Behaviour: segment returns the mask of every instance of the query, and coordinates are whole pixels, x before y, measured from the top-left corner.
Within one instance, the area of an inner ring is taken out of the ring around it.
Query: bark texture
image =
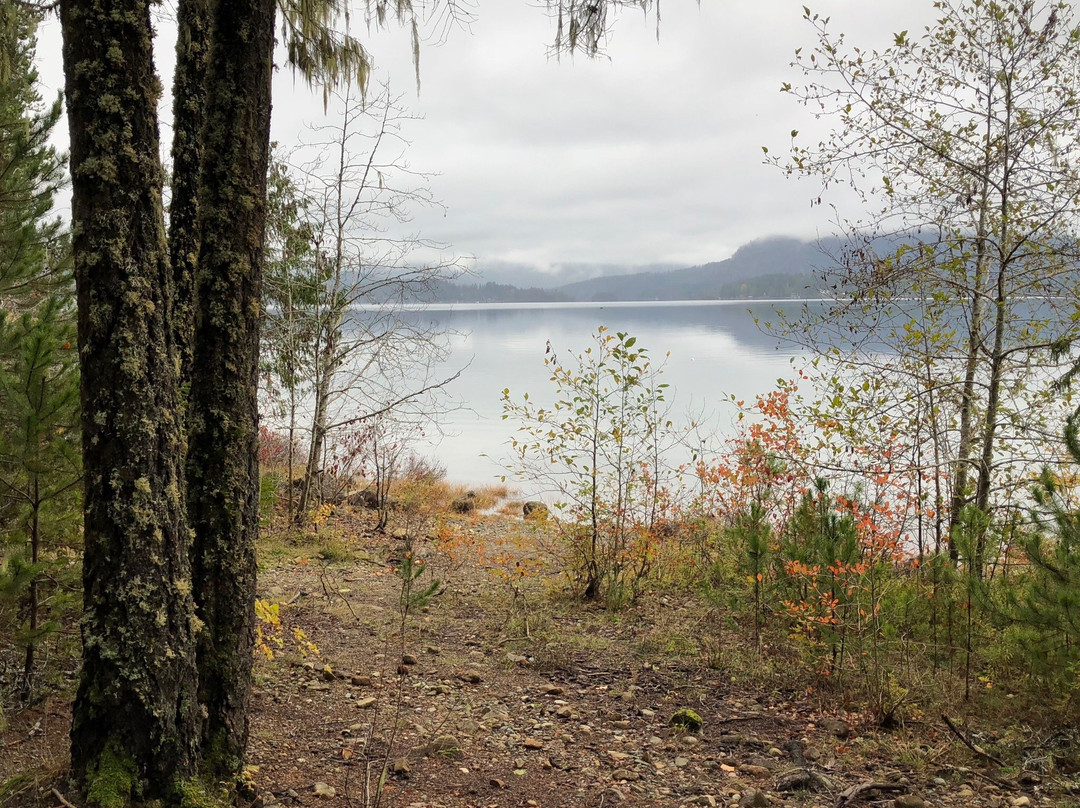
[[[198,641],[199,701],[205,712],[202,740],[207,775],[224,776],[240,769],[247,740],[254,623],[255,561],[254,547],[258,529],[258,442],[256,401],[261,288],[266,201],[275,0],[217,0],[212,23],[214,34],[207,67],[202,179],[199,192],[200,255],[197,280],[194,363],[189,402],[190,422],[188,454],[189,514],[194,533],[193,580],[198,614],[206,626]]]
[[[161,201],[162,178],[156,110],[160,89],[153,65],[150,8],[148,0],[61,0],[61,16],[71,148],[73,247],[77,287],[85,490],[83,664],[71,729],[73,774],[85,785],[88,803],[111,808],[137,798],[169,797],[178,780],[191,772],[198,746],[193,604],[184,510],[183,441],[179,402],[177,358],[167,314],[172,305],[173,281],[168,261]]]
[[[178,7],[177,57],[174,87],[172,163],[173,173],[169,225],[169,254],[176,290],[172,324],[179,356],[182,380],[190,380],[193,351],[194,325],[196,305],[195,282],[199,257],[198,194],[202,156],[202,132],[205,115],[205,82],[210,43],[211,0],[182,0]]]

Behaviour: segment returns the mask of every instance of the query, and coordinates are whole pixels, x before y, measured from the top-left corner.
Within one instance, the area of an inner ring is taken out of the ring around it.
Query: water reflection
[[[779,345],[777,339],[758,328],[745,300],[700,303],[491,305],[436,307],[408,313],[419,321],[453,331],[452,352],[443,369],[451,372],[468,365],[451,389],[467,408],[452,414],[443,424],[445,435],[438,445],[421,449],[436,455],[452,479],[470,483],[490,482],[504,472],[494,458],[501,458],[515,425],[501,419],[501,391],[507,387],[518,396],[527,391],[536,402],[549,402],[554,394],[543,359],[548,342],[565,361],[567,351],[583,351],[598,326],[630,333],[659,361],[669,351],[663,380],[671,385],[668,397],[677,413],[713,411],[721,424],[729,422],[733,409],[721,399],[728,393],[745,399],[774,388],[777,378],[791,378],[794,347]],[[773,305],[756,301],[752,305],[762,320],[775,316]]]

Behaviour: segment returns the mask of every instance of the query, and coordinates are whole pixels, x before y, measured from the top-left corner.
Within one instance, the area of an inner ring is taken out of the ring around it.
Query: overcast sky
[[[799,79],[790,63],[795,47],[812,45],[812,30],[802,18],[802,0],[663,0],[659,43],[653,16],[625,10],[614,23],[605,58],[552,60],[546,55],[555,28],[539,0],[478,0],[471,27],[451,30],[442,43],[425,42],[421,55],[421,90],[417,96],[408,38],[399,31],[368,37],[378,72],[423,120],[412,122],[405,131],[412,143],[407,156],[413,168],[437,173],[430,186],[446,210],[418,211],[412,226],[426,238],[448,243],[456,252],[475,256],[478,268],[522,264],[549,272],[567,264],[692,265],[725,258],[744,243],[773,233],[809,237],[831,233],[827,208],[809,206],[811,186],[785,179],[777,169],[763,164],[762,145],[783,152],[791,129],[812,130],[807,111],[779,92],[781,81]],[[896,30],[920,31],[932,16],[932,0],[823,0],[812,5],[854,44],[884,47]],[[301,137],[305,123],[324,118],[322,98],[280,71],[275,84],[274,138],[287,145]],[[54,22],[42,33],[39,54],[45,84],[60,86],[58,33]],[[171,61],[171,30],[163,23],[158,52]],[[168,87],[171,65],[161,67]]]

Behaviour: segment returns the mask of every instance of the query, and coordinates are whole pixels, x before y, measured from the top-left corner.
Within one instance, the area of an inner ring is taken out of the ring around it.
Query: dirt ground
[[[277,540],[263,549],[259,597],[279,605],[281,631],[267,627],[263,637],[275,656],[257,662],[248,773],[256,808],[307,806],[314,808],[486,808],[637,805],[768,806],[984,806],[991,808],[1080,805],[1063,780],[1020,765],[1002,769],[964,746],[936,716],[918,716],[887,732],[792,675],[784,677],[785,660],[747,646],[746,634],[724,629],[699,599],[688,593],[650,593],[617,616],[566,596],[562,578],[537,563],[545,529],[507,516],[460,516],[427,525],[412,551],[428,562],[413,591],[441,582],[428,604],[402,617],[400,561],[405,545],[400,528],[380,535],[362,510],[333,521],[321,550]],[[12,718],[0,738],[0,780],[11,805],[61,807],[69,714],[66,695],[59,694]],[[691,710],[703,720],[701,729],[671,724],[679,710]],[[319,650],[304,657],[293,630],[298,628]]]

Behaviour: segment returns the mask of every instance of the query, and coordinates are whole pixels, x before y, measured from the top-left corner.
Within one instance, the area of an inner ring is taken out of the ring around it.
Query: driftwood
[[[942,714],[942,719],[949,729],[970,749],[978,755],[994,763],[1003,768],[1007,766],[1003,761],[987,752],[977,745],[973,743],[947,715]]]
[[[869,793],[874,791],[891,792],[904,791],[907,787],[898,783],[867,781],[848,788],[839,795],[835,804],[835,808],[843,808],[861,799]]]

